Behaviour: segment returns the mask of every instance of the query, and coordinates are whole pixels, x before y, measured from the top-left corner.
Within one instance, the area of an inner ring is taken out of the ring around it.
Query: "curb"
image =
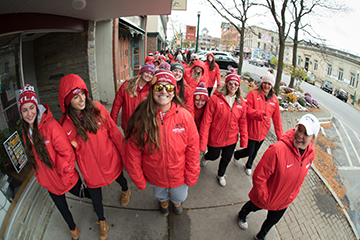
[[[356,228],[344,206],[341,201],[337,196],[326,180],[317,169],[314,165],[315,164],[311,164],[311,167],[312,169],[325,185],[328,189],[333,197],[340,207],[344,214],[354,234],[356,238],[356,239],[360,239],[360,237],[356,229]]]

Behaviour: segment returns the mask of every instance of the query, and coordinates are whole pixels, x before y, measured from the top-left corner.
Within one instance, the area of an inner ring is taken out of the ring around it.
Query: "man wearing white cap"
[[[253,175],[253,187],[249,194],[250,200],[242,208],[237,216],[239,227],[245,230],[249,227],[246,218],[249,213],[262,209],[268,210],[267,217],[255,239],[264,239],[271,227],[277,223],[283,215],[288,207],[294,200],[297,196],[313,160],[315,156],[315,149],[313,144],[320,129],[320,124],[317,118],[311,114],[307,114],[303,116],[295,127],[287,131],[279,141],[269,146],[256,168]]]

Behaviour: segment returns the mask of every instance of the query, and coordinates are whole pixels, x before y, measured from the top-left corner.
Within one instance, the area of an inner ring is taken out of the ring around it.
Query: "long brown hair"
[[[34,153],[32,149],[32,144],[34,147],[37,155],[44,164],[52,170],[53,170],[53,165],[52,167],[53,162],[49,154],[48,150],[46,146],[43,138],[40,133],[38,129],[38,115],[37,115],[36,115],[33,126],[32,132],[31,141],[29,135],[30,137],[29,129],[30,125],[23,118],[22,121],[23,129],[23,133],[25,137],[25,148],[28,159],[36,173],[38,166],[35,159]],[[38,114],[39,111],[37,107],[37,114]]]
[[[138,105],[134,112],[129,119],[127,128],[125,132],[125,141],[131,140],[140,148],[144,151],[147,144],[148,145],[150,153],[154,153],[157,150],[161,151],[160,134],[160,130],[158,121],[157,110],[158,109],[156,103],[153,98],[153,94],[152,87],[147,98]],[[186,108],[182,102],[174,92],[174,96],[172,102],[185,108]]]
[[[77,132],[86,143],[88,139],[87,131],[91,133],[96,134],[99,127],[98,122],[99,120],[102,121],[105,119],[100,115],[100,111],[96,105],[88,98],[86,94],[85,93],[86,98],[85,103],[85,109],[81,110],[82,117],[82,121],[80,120],[71,104],[71,103],[67,106],[66,107],[65,116],[68,115],[74,124]]]
[[[130,95],[132,97],[137,97],[137,86],[142,76],[142,74],[138,76],[135,76],[126,81],[127,83],[128,81],[126,88],[125,86],[125,91],[127,91]]]
[[[225,96],[229,95],[228,94],[227,83],[224,83],[218,87],[217,92],[217,93],[222,94]],[[240,87],[240,84],[238,88],[238,89],[235,94],[236,98],[235,96],[235,101],[239,104],[241,104],[242,98],[242,91]]]
[[[209,70],[212,71],[215,69],[215,60],[214,56],[210,55],[207,56],[207,60],[209,63]],[[208,56],[212,56],[213,58],[213,60],[211,62],[208,60]]]

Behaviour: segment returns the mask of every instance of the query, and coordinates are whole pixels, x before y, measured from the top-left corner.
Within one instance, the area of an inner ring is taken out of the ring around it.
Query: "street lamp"
[[[196,45],[195,52],[198,52],[198,45],[199,33],[199,29],[200,15],[201,12],[199,10],[197,13],[198,19],[197,30]]]
[[[358,85],[359,77],[359,70],[357,73],[357,80],[354,94],[352,103],[350,104],[354,105],[355,97],[356,97],[356,93]]]

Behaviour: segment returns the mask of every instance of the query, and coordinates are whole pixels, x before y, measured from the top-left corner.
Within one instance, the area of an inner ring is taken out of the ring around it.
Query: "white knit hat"
[[[269,72],[265,72],[267,73],[261,77],[261,83],[265,82],[270,83],[273,88],[274,88],[275,84],[275,76]]]

